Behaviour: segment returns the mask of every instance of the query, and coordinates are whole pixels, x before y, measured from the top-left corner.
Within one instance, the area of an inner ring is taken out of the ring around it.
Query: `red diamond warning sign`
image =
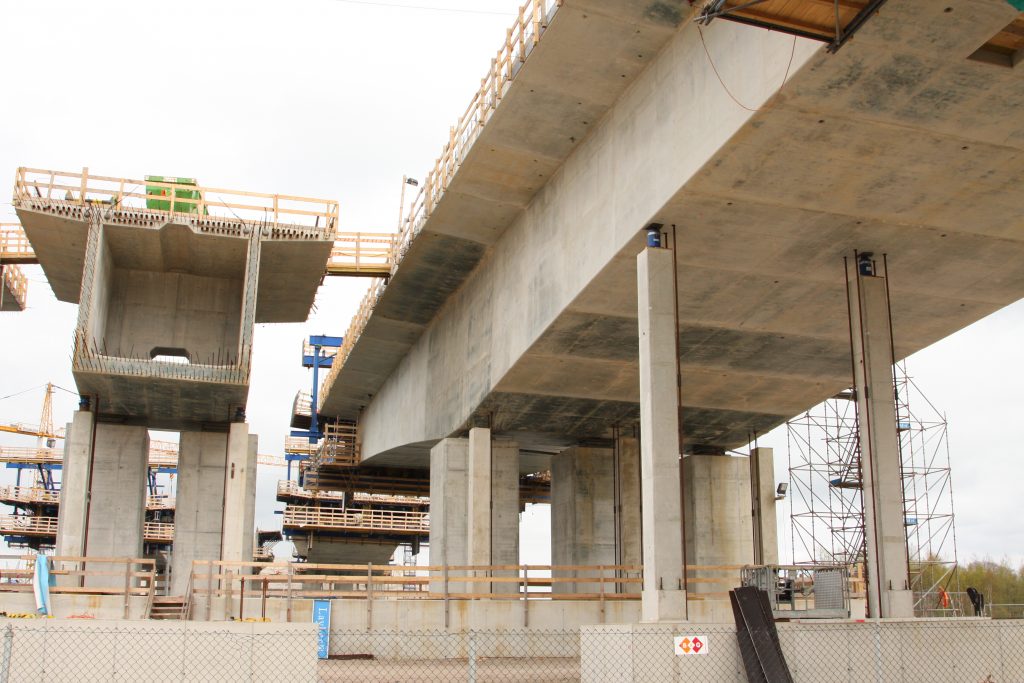
[[[687,635],[674,636],[674,648],[676,656],[703,655],[707,654],[708,648],[708,637],[705,635]]]

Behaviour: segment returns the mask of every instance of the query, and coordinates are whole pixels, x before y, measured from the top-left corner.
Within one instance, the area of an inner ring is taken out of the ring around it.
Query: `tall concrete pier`
[[[305,321],[333,242],[337,209],[332,202],[250,193],[233,203],[229,191],[217,190],[217,201],[190,179],[130,179],[19,169],[14,206],[42,267],[59,300],[80,303],[71,364],[83,405],[68,428],[57,550],[64,555],[141,557],[149,428],[180,432],[172,592],[183,592],[194,560],[250,560],[252,556],[257,440],[245,423],[254,323]]]

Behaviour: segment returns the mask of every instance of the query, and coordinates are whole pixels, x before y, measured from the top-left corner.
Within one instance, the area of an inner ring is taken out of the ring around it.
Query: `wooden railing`
[[[10,515],[0,515],[0,535],[25,536],[56,536],[58,529],[58,517],[19,515],[8,514]],[[167,543],[173,542],[174,534],[174,523],[144,522],[143,537],[146,542]]]
[[[91,175],[86,167],[80,172],[56,171],[21,167],[17,171],[14,192],[14,203],[33,203],[39,200],[125,209],[170,215],[175,214],[209,215],[225,220],[247,221],[275,225],[300,225],[321,230],[327,235],[333,236],[338,218],[338,205],[336,201],[290,195],[259,193],[170,182]],[[148,208],[154,201],[167,205],[167,209]]]
[[[0,486],[0,500],[14,501],[20,503],[57,505],[60,501],[60,491],[33,486]],[[146,506],[148,510],[173,510],[175,506],[175,499],[167,495],[148,495]]]
[[[385,233],[369,233],[345,232],[338,233],[325,270],[330,275],[371,276],[389,277],[394,263],[394,247],[397,235]]]
[[[47,432],[43,432],[38,425],[20,422],[8,423],[0,424],[0,432],[7,432],[39,437],[62,439],[65,437],[65,428],[57,428]]]
[[[47,465],[62,464],[63,451],[55,448],[47,448],[0,446],[0,462]],[[19,425],[24,427],[28,430],[29,426],[25,425]]]
[[[513,26],[506,31],[506,40],[491,63],[490,69],[481,81],[481,86],[455,125],[450,130],[449,139],[400,222],[400,232],[395,239],[390,274],[394,275],[411,244],[444,194],[473,144],[499,104],[508,86],[531,51],[539,42],[550,20],[562,4],[562,0],[528,0],[520,9]],[[324,384],[325,388],[330,388],[362,333],[369,318],[386,285],[386,281],[382,279],[372,283],[344,337],[344,343]]]
[[[522,601],[524,605],[523,620],[526,624],[529,618],[528,603],[536,601],[595,601],[603,605],[605,601],[639,600],[641,580],[641,566],[554,566],[548,565],[426,566],[194,561],[190,577],[191,593],[186,597],[194,607],[193,616],[209,620],[214,616],[213,599],[227,598],[224,617],[266,616],[268,599],[285,600],[287,620],[291,620],[295,600],[326,599],[367,600],[367,615],[372,617],[372,601],[381,600],[436,599],[445,602],[444,618],[447,626],[449,601],[485,599]]]
[[[340,491],[310,491],[299,486],[297,482],[290,480],[279,480],[277,487],[277,498],[286,497],[339,502],[344,499],[344,493]],[[365,505],[396,505],[425,507],[429,506],[429,498],[424,497],[377,494],[361,492],[355,492],[351,498],[354,502]]]
[[[292,405],[292,414],[302,416],[311,417],[312,411],[311,405],[312,405],[311,393],[301,390],[297,392]]]
[[[20,503],[30,503],[54,505],[59,504],[60,495],[59,491],[39,487],[19,486],[0,486],[0,500],[5,500],[14,501]]]
[[[176,499],[166,494],[159,494],[157,495],[148,495],[146,505],[147,510],[175,510]]]
[[[311,455],[315,453],[318,447],[316,444],[310,444],[308,438],[286,436],[284,450],[287,453]]]
[[[54,448],[19,447],[0,446],[0,462],[6,462],[45,465],[58,465],[62,463],[64,451]],[[178,444],[171,442],[152,441],[149,453],[149,468],[176,468],[178,463]],[[257,461],[260,465],[286,466],[286,461],[281,457],[265,454],[258,454]],[[32,425],[18,424],[14,425],[0,425],[0,431],[12,431],[16,429],[31,433],[37,428]],[[59,438],[63,438],[63,429],[59,431]]]
[[[19,223],[0,223],[0,263],[34,263],[37,259],[36,255],[23,230]]]
[[[363,331],[380,297],[385,290],[387,281],[382,278],[376,278],[371,281],[366,294],[362,300],[343,337],[343,342],[335,357],[333,364],[323,384],[324,390],[320,392],[320,401],[321,405],[330,388],[334,383],[338,374],[342,368]]]
[[[306,506],[286,505],[283,515],[283,526],[287,528],[332,530],[358,532],[370,532],[375,531],[402,534],[429,534],[429,513],[412,511],[369,509],[345,509],[334,507]]]
[[[450,131],[449,139],[421,187],[404,217],[396,247],[396,266],[404,255],[429,215],[440,200],[482,129],[490,119],[505,93],[507,86],[518,72],[520,66],[540,40],[548,22],[562,4],[562,0],[528,0],[520,9],[513,26],[507,30],[505,42],[491,61],[490,69],[481,81],[481,86],[456,124]]]
[[[0,515],[0,535],[33,536],[56,536],[59,518],[55,517],[6,514],[8,515]]]
[[[143,537],[146,542],[155,543],[171,543],[174,539],[174,523],[148,522],[144,522]]]
[[[146,558],[103,558],[68,556],[46,556],[52,564],[51,574],[56,577],[56,585],[49,587],[50,594],[123,595],[124,618],[128,618],[131,596],[147,597],[148,604],[152,602],[156,581],[155,560]],[[35,562],[38,555],[0,555],[0,592],[32,592]]]
[[[358,429],[355,424],[347,423],[329,423],[324,426],[324,436],[310,462],[312,467],[319,468],[325,466],[354,467],[360,463]]]
[[[10,264],[0,266],[3,272],[3,283],[10,295],[17,303],[19,309],[24,310],[27,302],[27,295],[28,281],[22,270],[16,265]]]

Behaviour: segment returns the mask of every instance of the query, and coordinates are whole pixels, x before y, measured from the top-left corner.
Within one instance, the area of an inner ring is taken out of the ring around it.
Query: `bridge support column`
[[[616,564],[616,522],[614,500],[615,475],[612,449],[576,446],[553,455],[551,465],[551,564],[556,565],[610,566]],[[599,583],[569,583],[554,583],[552,593],[597,593],[602,589]],[[569,570],[553,571],[554,578],[572,578],[594,574]],[[613,587],[606,584],[605,589],[611,592]]]
[[[467,532],[469,525],[466,514],[467,506],[467,466],[468,438],[448,438],[440,441],[431,449],[430,462],[430,520],[429,543],[430,561],[433,566],[468,564],[467,543]],[[441,579],[431,582],[431,592],[439,594],[459,592],[465,592],[465,583],[449,581],[446,587]]]
[[[147,427],[104,424],[94,424],[95,434],[95,446],[92,458],[92,470],[87,517],[87,533],[85,551],[86,557],[126,557],[139,558],[143,556],[143,529],[145,518],[149,444]],[[100,577],[87,578],[86,586],[124,587],[124,577]]]
[[[172,572],[170,594],[184,595],[194,560],[220,560],[224,510],[225,460],[228,438],[227,434],[214,432],[182,432],[180,438],[177,474],[175,521],[175,540],[172,552]]]
[[[72,422],[67,425],[61,480],[60,503],[55,553],[59,556],[82,556],[85,551],[86,525],[86,515],[88,503],[88,490],[93,434],[95,424],[93,412],[79,410],[74,413]]]
[[[749,462],[744,458],[721,455],[691,455],[683,458],[683,469],[687,564],[691,566],[735,566],[751,564],[753,560]],[[691,569],[689,577],[696,580],[691,583],[687,595],[705,597],[690,604],[689,618],[696,621],[727,621],[733,617],[726,590],[740,583],[740,570],[732,570],[709,570]]]
[[[229,428],[227,443],[227,463],[224,477],[223,506],[223,521],[221,545],[221,559],[227,561],[253,562],[254,521],[258,436],[249,434],[247,423],[232,423]]]
[[[146,427],[96,423],[94,413],[78,410],[68,427],[61,486],[61,502],[56,543],[57,555],[96,557],[142,557],[149,442]],[[85,585],[97,587],[124,586],[124,577],[101,577],[89,577]]]
[[[616,540],[616,564],[631,566],[642,566],[641,528],[640,448],[638,439],[634,437],[619,437],[617,441],[617,460],[615,488]],[[625,592],[636,592],[640,586],[627,584]]]
[[[909,583],[901,462],[892,366],[894,358],[887,281],[868,254],[861,254],[848,277],[850,324],[857,403],[865,530],[868,610],[871,617],[896,618],[913,617],[913,597]]]
[[[778,564],[778,547],[776,502],[775,497],[776,489],[773,452],[772,448],[760,447],[752,450],[749,458],[753,540],[754,544],[753,564],[770,565]]]
[[[642,619],[646,622],[685,620],[687,616],[686,593],[683,587],[683,535],[680,466],[681,445],[679,412],[678,361],[673,252],[666,249],[648,247],[637,256],[641,439],[642,539],[644,565],[642,600]]]
[[[491,552],[490,565],[519,565],[519,525],[520,521],[519,488],[519,448],[517,443],[508,440],[494,439],[491,443]],[[491,586],[491,593],[519,593],[519,583],[511,581],[494,582]],[[518,570],[495,570],[494,577],[513,578],[518,576]]]
[[[473,428],[468,439],[452,438],[441,440],[431,451],[431,506],[430,543],[431,565],[518,565],[519,525],[518,445],[510,441],[492,440],[489,428]],[[519,586],[514,582],[481,583],[465,584],[453,576],[447,592],[516,592]],[[432,582],[432,591],[444,591],[443,582]],[[514,569],[494,574],[515,576]]]

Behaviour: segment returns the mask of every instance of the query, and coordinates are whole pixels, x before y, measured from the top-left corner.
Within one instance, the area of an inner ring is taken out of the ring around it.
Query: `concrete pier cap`
[[[149,206],[152,195],[101,189],[113,180],[80,174],[82,192],[55,195],[50,188],[60,174],[19,169],[13,205],[58,300],[80,304],[73,354],[73,371],[80,393],[98,397],[99,413],[140,421],[152,427],[166,429],[193,428],[209,423],[227,423],[245,412],[255,322],[300,322],[306,320],[334,241],[334,219],[316,217],[313,225],[242,218],[213,204],[213,191],[195,190],[212,203],[201,212],[171,212],[131,205],[121,193]],[[120,188],[129,187],[149,181],[121,181]]]

